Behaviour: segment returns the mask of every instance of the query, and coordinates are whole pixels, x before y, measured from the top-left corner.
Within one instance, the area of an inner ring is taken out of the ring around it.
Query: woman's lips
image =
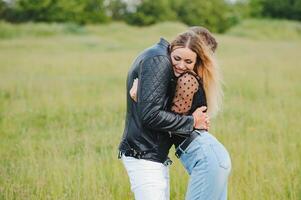
[[[184,71],[176,68],[174,68],[174,71],[179,74],[185,73],[184,72]]]

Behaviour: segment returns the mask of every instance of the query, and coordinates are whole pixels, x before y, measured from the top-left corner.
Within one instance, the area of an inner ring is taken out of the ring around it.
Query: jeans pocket
[[[228,152],[224,146],[220,143],[215,143],[217,144],[210,144],[210,146],[215,155],[220,167],[224,168],[225,169],[230,169],[231,167],[231,160]]]

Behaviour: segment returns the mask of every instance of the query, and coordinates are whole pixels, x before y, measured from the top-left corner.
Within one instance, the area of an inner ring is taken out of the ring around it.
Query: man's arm
[[[188,135],[194,128],[194,118],[191,116],[184,116],[180,115],[170,112],[164,110],[164,104],[167,97],[168,87],[171,77],[171,65],[169,59],[165,56],[158,56],[147,59],[143,62],[139,76],[138,91],[138,99],[137,103],[138,109],[138,113],[141,121],[144,126],[153,129],[168,132],[174,132],[183,134],[187,133]]]

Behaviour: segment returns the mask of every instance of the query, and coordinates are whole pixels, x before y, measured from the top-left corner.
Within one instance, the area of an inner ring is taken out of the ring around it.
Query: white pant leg
[[[131,185],[131,189],[135,196],[135,200],[169,200],[170,195],[169,186],[169,168],[161,163],[151,161],[142,159],[138,159],[131,157],[127,157],[122,154],[122,160],[125,167],[129,176]]]

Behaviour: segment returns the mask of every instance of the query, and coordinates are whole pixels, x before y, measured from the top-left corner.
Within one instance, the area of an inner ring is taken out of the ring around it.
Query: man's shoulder
[[[167,49],[166,47],[159,44],[156,44],[146,49],[141,53],[139,57],[144,60],[146,60],[158,57],[164,57],[168,59],[169,59],[168,47]]]
[[[132,70],[136,71],[141,69],[141,66],[143,69],[152,68],[153,71],[156,68],[163,68],[160,70],[167,69],[165,70],[170,70],[171,62],[170,55],[169,57],[168,47],[164,46],[159,43],[156,44],[146,49],[137,56],[133,64],[132,65]]]

